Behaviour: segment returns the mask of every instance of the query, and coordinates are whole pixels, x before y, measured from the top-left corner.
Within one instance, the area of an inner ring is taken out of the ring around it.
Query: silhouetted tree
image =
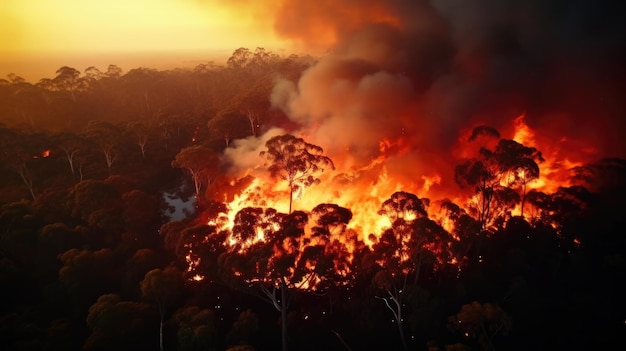
[[[508,334],[512,327],[512,322],[511,318],[499,305],[491,303],[480,303],[475,301],[470,304],[463,305],[457,314],[449,317],[448,325],[450,329],[462,333],[468,338],[477,339],[481,347],[481,350],[495,350],[494,339],[499,336],[504,336]]]
[[[134,350],[145,347],[149,336],[151,327],[149,321],[153,319],[150,306],[146,304],[129,301],[122,301],[119,295],[115,294],[106,294],[99,297],[97,301],[89,308],[89,312],[86,319],[86,324],[92,331],[83,346],[83,350]]]
[[[317,208],[316,213],[318,217],[316,235],[308,237],[304,231],[309,218],[304,212],[296,211],[288,215],[282,214],[271,208],[244,208],[236,214],[232,231],[232,237],[228,239],[229,247],[227,252],[220,257],[219,264],[226,279],[244,289],[257,288],[261,298],[276,308],[281,314],[283,351],[287,349],[287,311],[296,293],[302,291],[322,291],[332,284],[332,278],[350,273],[345,264],[345,246],[342,251],[332,237],[332,228],[339,228],[352,216],[344,209],[326,205]]]
[[[214,312],[209,309],[203,309],[196,306],[189,306],[177,310],[172,317],[172,321],[176,328],[176,336],[177,341],[176,350],[185,351],[206,350],[213,351],[217,350],[218,341],[218,333],[216,320]]]
[[[493,225],[503,227],[501,222],[510,217],[510,210],[516,202],[525,202],[526,196],[526,186],[528,182],[539,177],[537,162],[543,161],[542,155],[537,149],[522,145],[513,140],[499,139],[497,143],[492,149],[488,146],[481,146],[478,151],[478,156],[464,161],[455,167],[455,181],[462,188],[471,188],[478,197],[477,201],[470,205],[470,209],[481,224],[477,254],[480,255],[480,246],[486,235],[494,230]],[[476,141],[486,136],[492,142],[499,138],[500,134],[495,129],[485,126],[477,126],[473,131],[468,141]],[[517,183],[522,185],[522,193],[521,197],[508,189]]]
[[[293,194],[303,188],[319,183],[319,179],[315,177],[318,173],[324,172],[327,169],[334,169],[334,165],[331,159],[323,155],[323,148],[306,142],[302,139],[289,134],[285,134],[270,138],[266,143],[267,150],[261,152],[261,156],[265,158],[269,165],[268,169],[272,177],[280,179],[287,182],[289,189],[289,214],[292,210]]]
[[[240,313],[226,336],[227,343],[230,345],[244,345],[249,344],[251,339],[259,331],[260,321],[258,315],[248,308]]]
[[[66,66],[63,66],[56,71],[57,76],[52,80],[56,88],[61,91],[68,91],[70,94],[73,102],[76,102],[75,92],[81,88],[83,82],[79,79],[80,75],[80,72],[74,68]]]
[[[391,227],[383,232],[379,240],[373,245],[372,256],[380,268],[373,278],[372,284],[384,292],[384,296],[377,296],[393,314],[400,334],[400,339],[404,349],[408,349],[404,333],[403,321],[405,317],[403,314],[404,298],[409,289],[417,287],[424,264],[429,262],[432,267],[442,266],[450,260],[448,246],[452,239],[449,234],[438,224],[427,217],[426,206],[429,202],[428,199],[420,199],[416,195],[404,192],[396,192],[382,204],[378,214],[384,215],[393,220]]]

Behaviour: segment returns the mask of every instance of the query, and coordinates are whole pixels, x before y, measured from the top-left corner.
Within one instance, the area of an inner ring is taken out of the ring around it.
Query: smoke
[[[388,156],[387,167],[393,169],[397,177],[415,181],[438,174],[449,184],[454,160],[450,154],[464,131],[479,123],[492,125],[509,138],[514,118],[525,112],[527,123],[540,134],[538,139],[559,142],[575,140],[562,146],[588,144],[595,156],[626,156],[626,144],[622,141],[626,108],[622,95],[626,88],[626,48],[623,36],[626,31],[614,5],[608,1],[498,0],[379,0],[310,1],[285,0],[274,6],[273,21],[276,32],[283,37],[326,53],[296,81],[278,80],[271,96],[273,106],[281,109],[302,128],[293,132],[324,148],[331,158],[341,160],[339,169],[360,168],[382,153]],[[396,155],[381,151],[381,146],[389,140]]]
[[[264,150],[266,141],[275,136],[284,134],[285,130],[278,128],[272,128],[259,137],[252,136],[242,139],[237,139],[232,142],[232,145],[225,150],[222,161],[227,167],[230,176],[242,176],[249,175],[245,172],[254,172],[259,165],[259,158],[260,152]]]

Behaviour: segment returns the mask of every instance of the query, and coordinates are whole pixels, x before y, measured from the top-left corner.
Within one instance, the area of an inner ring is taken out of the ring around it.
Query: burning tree
[[[502,226],[504,221],[511,216],[511,210],[520,202],[522,211],[526,198],[527,186],[529,182],[539,177],[539,168],[536,162],[542,162],[543,158],[541,152],[534,148],[525,146],[513,140],[501,139],[498,131],[490,127],[480,126],[474,129],[469,141],[485,140],[489,143],[498,140],[493,148],[484,145],[479,148],[477,157],[471,158],[456,166],[455,171],[455,181],[462,188],[473,188],[475,196],[469,210],[477,219],[480,223],[478,254],[480,250],[480,240],[495,227]],[[520,187],[521,195],[515,188]]]
[[[429,199],[421,199],[413,194],[405,192],[396,192],[382,204],[379,214],[386,216],[392,221],[391,227],[384,231],[378,242],[374,244],[372,253],[379,268],[373,279],[374,286],[384,292],[384,296],[378,296],[393,314],[398,327],[403,348],[407,350],[403,327],[403,313],[404,299],[409,290],[416,287],[422,270],[429,263],[433,268],[448,261],[448,252],[447,248],[452,239],[449,233],[434,221],[428,218],[426,207],[429,203]]]
[[[283,350],[287,350],[287,312],[296,293],[301,292],[322,292],[331,285],[336,284],[350,275],[348,250],[339,237],[351,217],[350,211],[333,204],[323,204],[317,206],[313,212],[317,222],[311,235],[306,230],[309,217],[305,212],[297,211],[290,214],[283,214],[271,208],[245,208],[236,213],[231,237],[226,240],[231,244],[227,251],[219,257],[219,263],[223,276],[234,285],[247,290],[252,289],[259,297],[272,305],[281,313]]]
[[[245,284],[259,292],[261,298],[275,307],[281,314],[283,351],[287,349],[287,324],[287,311],[293,297],[292,291],[301,287],[307,283],[303,268],[297,266],[297,249],[301,246],[301,242],[307,217],[302,212],[296,212],[289,216],[289,222],[286,215],[278,213],[275,209],[245,208],[237,213],[232,233],[234,244],[228,252],[220,257],[221,262],[220,266],[224,269],[228,279],[238,285]]]
[[[287,182],[289,187],[289,213],[291,213],[294,193],[319,182],[315,175],[324,171],[328,168],[334,169],[334,165],[331,159],[323,155],[323,148],[306,142],[302,139],[289,134],[286,134],[273,137],[266,142],[266,150],[259,154],[266,159],[269,164],[269,170],[272,177],[281,179]]]

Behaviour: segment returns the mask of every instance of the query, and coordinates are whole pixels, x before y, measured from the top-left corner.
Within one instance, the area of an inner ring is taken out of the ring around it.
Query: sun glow
[[[0,2],[0,77],[12,72],[34,81],[44,77],[51,77],[58,68],[64,65],[76,66],[81,71],[90,66],[115,64],[127,69],[135,68],[128,65],[160,68],[167,64],[179,67],[188,60],[222,61],[238,47],[263,47],[269,50],[291,49],[290,42],[281,39],[274,33],[271,16],[258,16],[244,4],[221,1],[167,0],[113,0],[102,2],[71,0],[48,1],[44,0],[10,1]]]

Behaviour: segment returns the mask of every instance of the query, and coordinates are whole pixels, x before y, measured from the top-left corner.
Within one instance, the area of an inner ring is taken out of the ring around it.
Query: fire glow
[[[320,183],[307,188],[300,188],[294,195],[293,205],[295,210],[307,212],[322,203],[336,204],[352,211],[352,218],[345,228],[337,228],[334,238],[342,242],[350,257],[355,247],[355,239],[371,247],[378,241],[381,234],[392,225],[393,218],[379,214],[381,204],[395,192],[402,191],[414,194],[426,200],[428,216],[452,234],[455,230],[446,210],[437,204],[445,197],[468,211],[468,206],[479,201],[477,194],[468,197],[453,183],[445,179],[443,174],[435,173],[420,175],[416,166],[413,182],[407,180],[405,173],[399,177],[388,170],[395,167],[394,162],[408,153],[403,141],[395,142],[385,138],[379,142],[379,149],[370,162],[358,168],[352,167],[347,169],[341,165],[353,165],[357,163],[349,153],[334,154],[330,157],[338,160],[336,170],[322,173]],[[272,208],[281,213],[289,213],[289,189],[285,182],[271,178],[260,157],[259,163],[244,171],[230,183],[251,177],[249,184],[225,204],[228,211],[221,213],[215,218],[208,218],[206,223],[232,233],[236,213],[247,207]],[[541,169],[539,177],[528,182],[526,192],[532,189],[549,193],[561,186],[569,186],[569,168],[583,163],[579,162],[560,161],[556,158],[563,152],[555,145],[545,145],[548,152],[544,161],[539,164]],[[508,137],[520,143],[542,150],[542,145],[537,143],[534,131],[525,122],[523,114],[511,121],[513,133]],[[227,246],[237,245],[241,251],[258,242],[264,241],[266,233],[259,227],[254,237],[245,242],[240,242],[231,235],[228,239]],[[198,264],[198,257],[189,254],[188,259],[190,273]],[[446,264],[459,265],[464,258],[451,256]],[[521,216],[520,204],[511,209],[510,216]],[[458,147],[475,148],[461,137]],[[534,212],[529,210],[523,213],[526,220],[531,221]],[[311,231],[311,218],[305,236],[314,241]],[[415,219],[413,213],[405,213],[404,220],[411,221]],[[199,281],[202,277],[196,274],[192,279]],[[442,248],[433,248],[433,252],[440,252]],[[452,235],[455,240],[461,239]]]
[[[320,184],[302,190],[294,195],[294,208],[308,212],[319,203],[334,203],[352,210],[354,216],[348,227],[358,232],[361,239],[367,242],[370,234],[378,234],[391,225],[389,219],[377,214],[381,204],[395,192],[404,191],[416,194],[420,198],[427,198],[434,201],[441,200],[438,196],[443,195],[462,205],[465,201],[454,184],[444,184],[448,189],[442,190],[443,177],[439,174],[420,175],[416,168],[414,182],[408,182],[402,178],[397,178],[389,172],[389,164],[405,152],[401,149],[396,148],[396,153],[391,153],[393,141],[381,140],[379,152],[369,163],[358,169],[340,170],[341,164],[353,164],[349,153],[331,156],[332,160],[339,159],[337,171],[322,174]],[[222,214],[222,220],[210,219],[211,224],[222,223],[222,229],[232,229],[234,216],[241,209],[247,207],[262,207],[273,208],[283,213],[288,213],[288,187],[284,183],[270,178],[264,171],[263,165],[259,164],[252,170],[246,170],[245,175],[255,174],[254,178],[244,190],[234,196],[233,200],[227,203],[228,212]],[[573,162],[568,159],[561,160],[557,159],[562,150],[557,147],[547,145],[546,149],[535,143],[535,132],[524,122],[524,115],[520,115],[512,121],[514,132],[511,139],[540,150],[548,150],[545,161],[540,164],[541,172],[539,178],[528,181],[528,188],[549,193],[559,188],[572,185],[569,172],[571,168],[582,165],[579,161]],[[431,217],[439,218],[443,221],[444,216],[434,204],[428,210]],[[519,215],[519,208],[512,215]]]
[[[276,28],[283,35],[297,41],[328,44],[333,48],[295,78],[272,77],[274,84],[269,98],[272,108],[284,114],[290,123],[261,126],[258,136],[233,141],[223,154],[226,183],[232,182],[232,190],[212,189],[206,196],[225,205],[228,210],[216,217],[201,219],[223,230],[231,232],[237,212],[248,207],[272,208],[283,214],[290,211],[290,188],[285,182],[271,178],[259,155],[270,138],[283,134],[294,135],[322,148],[336,168],[319,175],[319,184],[297,189],[293,198],[293,209],[308,212],[320,204],[335,204],[350,210],[353,215],[341,235],[351,235],[371,249],[392,224],[392,219],[379,213],[382,204],[396,192],[412,193],[424,202],[429,218],[438,223],[456,240],[461,240],[451,218],[454,211],[466,213],[481,223],[482,228],[495,225],[489,217],[499,216],[505,220],[521,215],[530,222],[540,214],[525,198],[529,192],[550,194],[573,184],[570,169],[593,161],[609,143],[604,144],[581,132],[571,122],[583,117],[580,111],[570,107],[571,96],[567,90],[546,100],[549,87],[563,87],[557,75],[536,76],[535,56],[520,42],[508,47],[491,35],[494,23],[456,21],[458,12],[428,3],[391,2],[369,7],[359,3],[326,4],[323,8],[304,6],[302,2],[288,1],[276,19]],[[480,162],[482,146],[491,153],[504,140],[502,145],[536,150],[536,154],[524,156],[526,161],[536,162],[539,170],[509,165],[489,180],[488,185],[469,182],[463,188],[456,177],[457,165],[474,160]],[[522,200],[509,200],[496,215],[480,209],[492,199],[488,192],[507,190]],[[474,129],[480,126],[492,127],[497,137],[471,141]],[[305,22],[313,8],[318,10],[310,27],[291,23],[294,14],[300,14]],[[460,264],[464,257],[446,258],[452,264]],[[512,33],[536,33],[513,26]],[[476,26],[476,33],[464,31],[467,25]],[[345,14],[358,14],[358,19],[346,20]],[[253,240],[262,241],[265,234],[259,231]],[[242,245],[231,237],[227,245]],[[480,8],[487,14],[494,9]],[[311,236],[309,223],[306,235]]]

